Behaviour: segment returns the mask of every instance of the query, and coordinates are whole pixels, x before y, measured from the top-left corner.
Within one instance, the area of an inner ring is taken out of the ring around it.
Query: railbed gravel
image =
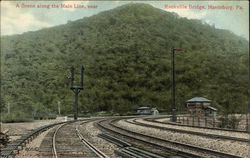
[[[114,153],[114,149],[115,150],[119,149],[115,145],[102,139],[97,136],[101,131],[95,127],[94,128],[93,122],[88,122],[90,123],[85,123],[79,126],[79,129],[84,138],[104,153],[111,158],[121,158]],[[56,127],[53,127],[43,132],[25,146],[16,156],[18,158],[40,158],[40,156],[44,154],[46,155],[46,153],[43,153],[39,152],[39,150],[41,143],[48,133]],[[34,122],[30,123],[19,123],[17,127],[13,126],[15,124],[10,124],[5,125],[5,129],[9,129],[11,130],[11,134],[16,135],[22,135],[28,132],[33,129],[40,127],[40,126],[56,122],[60,122],[56,120],[52,121],[43,120],[45,121],[38,121],[36,122],[37,124]],[[48,153],[46,157],[52,157],[52,155]],[[14,129],[18,129],[17,131],[13,131]]]
[[[114,151],[120,149],[117,146],[99,137],[98,138],[98,134],[101,134],[102,132],[94,126],[94,122],[92,121],[93,122],[88,122],[83,124],[79,126],[79,129],[84,138],[96,147],[101,151],[111,158],[121,158],[115,154]]]
[[[238,142],[226,140],[225,141],[202,137],[203,136],[198,136],[187,134],[163,130],[144,127],[132,124],[124,121],[125,120],[121,120],[116,123],[120,126],[120,127],[140,133],[168,140],[196,146],[213,150],[243,157],[248,158],[249,158],[249,143]]]
[[[23,135],[27,133],[28,133],[34,129],[35,129],[42,126],[54,123],[61,122],[64,120],[36,120],[31,122],[17,123],[1,123],[1,131],[8,130],[8,133],[7,133],[10,137],[11,140],[9,141],[13,141],[19,138]]]
[[[43,140],[49,132],[55,128],[55,127],[49,129],[44,132],[43,132],[39,135],[33,140],[24,147],[19,153],[19,154],[16,155],[15,158],[41,158],[41,155],[45,154],[40,152],[39,153],[39,149],[41,144]],[[52,158],[52,155],[51,156]]]
[[[151,125],[155,125],[163,127],[178,129],[183,130],[199,132],[204,133],[220,135],[225,136],[235,137],[239,138],[250,139],[250,133],[245,133],[229,131],[217,130],[201,128],[188,127],[175,125],[159,123],[155,122],[151,122],[141,119],[137,119],[135,120],[141,123],[145,123]]]

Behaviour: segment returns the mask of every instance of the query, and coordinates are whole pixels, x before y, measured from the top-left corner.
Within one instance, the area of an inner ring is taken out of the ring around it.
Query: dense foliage
[[[16,111],[26,113],[33,117],[39,117],[39,115],[48,115],[56,112],[60,101],[62,114],[72,114],[73,92],[67,87],[68,67],[75,66],[79,72],[81,64],[85,66],[84,90],[79,95],[79,106],[81,113],[103,111],[108,111],[112,113],[123,113],[132,112],[137,106],[146,105],[158,108],[169,112],[171,105],[171,47],[180,47],[184,50],[176,53],[176,70],[177,102],[179,109],[184,109],[185,101],[196,96],[206,97],[213,101],[213,105],[221,111],[228,113],[243,112],[247,106],[248,68],[248,41],[228,31],[215,28],[198,20],[190,20],[182,18],[175,14],[164,11],[145,4],[129,4],[86,18],[55,27],[32,32],[28,32],[21,35],[5,36],[1,37],[1,113],[6,113],[8,103],[12,112]]]

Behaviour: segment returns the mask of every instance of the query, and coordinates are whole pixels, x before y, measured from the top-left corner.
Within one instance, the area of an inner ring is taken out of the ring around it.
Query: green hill
[[[147,105],[157,107],[162,110],[169,111],[171,106],[171,67],[171,47],[181,47],[183,51],[176,53],[176,68],[177,102],[179,109],[183,109],[185,101],[195,96],[202,96],[211,99],[214,106],[227,113],[240,112],[244,111],[248,100],[247,88],[248,84],[248,41],[236,35],[229,31],[215,28],[198,20],[190,20],[182,18],[175,14],[158,9],[146,4],[128,4],[90,17],[71,22],[67,24],[32,32],[28,32],[21,35],[5,36],[1,37],[1,44],[2,48],[1,55],[1,111],[6,114],[6,105],[10,105],[12,111],[18,111],[17,116],[22,115],[22,111],[30,116],[36,116],[46,113],[56,113],[59,100],[61,104],[61,110],[63,114],[70,114],[72,110],[73,94],[67,86],[67,78],[69,74],[68,67],[75,66],[80,72],[80,65],[85,65],[85,79],[84,83],[85,89],[80,93],[79,102],[80,111],[87,112],[108,111],[118,113],[125,113],[132,110],[139,105]]]

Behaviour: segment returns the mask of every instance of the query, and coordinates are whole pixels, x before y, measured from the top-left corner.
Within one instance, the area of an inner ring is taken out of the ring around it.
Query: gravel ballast
[[[156,125],[158,126],[170,128],[183,130],[199,132],[203,133],[214,134],[218,135],[234,137],[248,139],[250,138],[250,133],[235,132],[231,131],[227,131],[217,130],[201,128],[191,127],[180,126],[176,125],[159,123],[155,122],[151,122],[141,119],[136,119],[137,122],[143,123],[151,125]]]
[[[120,120],[120,121],[116,123],[123,128],[134,131],[140,133],[168,140],[172,141],[176,141],[181,143],[186,144],[197,146],[226,153],[243,157],[249,157],[249,143],[245,143],[237,142],[226,140],[225,141],[214,139],[207,138],[200,136],[193,135],[175,132],[167,131],[163,130],[144,127],[128,123],[123,120]]]
[[[121,158],[115,154],[114,151],[120,149],[117,146],[97,136],[99,135],[97,134],[101,134],[102,132],[94,126],[94,122],[89,122],[87,123],[81,124],[79,128],[84,138],[96,147],[101,151],[111,158]]]

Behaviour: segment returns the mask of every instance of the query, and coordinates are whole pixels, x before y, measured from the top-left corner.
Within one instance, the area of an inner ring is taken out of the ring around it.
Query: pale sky
[[[232,32],[249,40],[249,1],[138,1],[134,2],[128,1],[1,1],[1,35],[6,35],[21,34],[28,31],[33,31],[58,25],[65,24],[70,20],[72,21],[93,15],[105,10],[108,10],[127,3],[147,3],[152,5],[157,8],[171,12],[174,12],[181,16],[190,19],[199,19],[211,25],[213,25],[217,28],[230,30]],[[97,8],[61,8],[61,4],[70,5],[74,7],[74,5],[95,6]],[[45,5],[50,7],[48,8],[38,8],[38,5]],[[57,4],[60,8],[52,8],[52,4]],[[218,7],[220,8],[209,9],[208,6]]]

